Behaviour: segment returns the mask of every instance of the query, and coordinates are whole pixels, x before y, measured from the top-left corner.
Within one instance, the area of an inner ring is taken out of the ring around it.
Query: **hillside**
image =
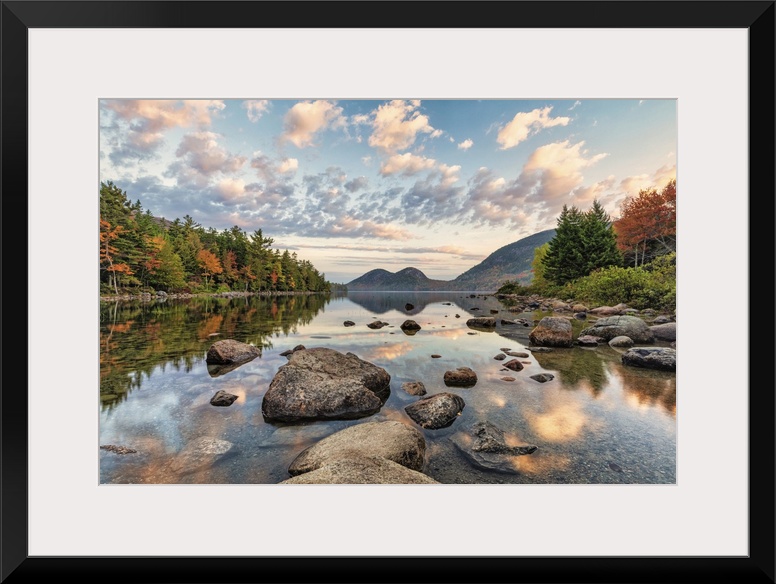
[[[451,281],[436,280],[430,279],[418,269],[409,267],[395,273],[382,269],[375,269],[346,284],[348,290],[361,291],[439,291],[448,290],[495,291],[505,282],[509,280],[529,284],[532,278],[531,267],[535,249],[550,241],[555,236],[555,229],[550,229],[527,237],[498,249],[478,264]]]
[[[505,246],[495,251],[480,263],[465,272],[450,282],[448,289],[453,290],[496,290],[507,280],[518,281],[523,284],[529,284],[532,278],[531,267],[534,256],[535,249],[550,241],[555,236],[555,229],[550,229],[532,235]]]
[[[346,284],[348,290],[361,291],[424,291],[446,289],[447,281],[429,279],[422,271],[412,267],[408,267],[394,273],[381,269],[375,269]]]

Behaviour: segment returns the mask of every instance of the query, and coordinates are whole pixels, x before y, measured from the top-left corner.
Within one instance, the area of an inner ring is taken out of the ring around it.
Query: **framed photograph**
[[[80,581],[249,582],[258,580],[480,582],[520,582],[774,582],[774,403],[772,374],[759,372],[773,357],[772,338],[761,338],[751,305],[773,297],[774,137],[774,2],[462,2],[454,3],[220,2],[2,1],[2,177],[5,226],[6,346],[24,346],[26,368],[13,367],[6,350],[6,382],[2,397],[2,582],[33,582],[71,575]],[[339,18],[355,9],[366,13],[351,27]],[[9,295],[23,281],[25,295]]]

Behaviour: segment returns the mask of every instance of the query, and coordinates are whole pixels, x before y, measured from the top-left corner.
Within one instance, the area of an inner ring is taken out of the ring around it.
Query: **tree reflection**
[[[141,386],[143,379],[149,377],[154,369],[171,367],[188,372],[197,364],[203,361],[210,344],[216,340],[230,338],[253,344],[261,350],[273,348],[271,337],[296,333],[299,325],[307,325],[322,310],[328,299],[324,295],[266,296],[231,298],[198,297],[160,302],[141,302],[137,301],[104,303],[100,304],[100,399],[103,409],[111,409],[126,399],[129,392]]]
[[[544,369],[558,372],[558,378],[565,389],[577,389],[585,381],[591,388],[594,396],[598,396],[607,384],[607,375],[601,355],[596,349],[572,348],[555,348],[550,352],[537,352],[532,355]]]

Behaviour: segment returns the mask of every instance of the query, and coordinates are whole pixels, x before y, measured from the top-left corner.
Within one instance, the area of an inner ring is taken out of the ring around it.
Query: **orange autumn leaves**
[[[672,179],[660,192],[653,188],[641,190],[638,196],[626,199],[621,206],[621,217],[613,224],[617,237],[617,244],[621,251],[633,256],[634,266],[642,265],[652,257],[675,251],[676,243],[676,180]]]

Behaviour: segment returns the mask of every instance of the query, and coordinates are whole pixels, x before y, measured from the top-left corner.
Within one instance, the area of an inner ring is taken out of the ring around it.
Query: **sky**
[[[273,248],[295,251],[300,259],[311,261],[331,282],[345,283],[377,267],[395,272],[411,265],[434,279],[451,280],[505,245],[557,225],[557,218],[564,205],[586,211],[597,199],[615,220],[622,202],[647,188],[661,188],[676,175],[677,128],[675,99],[434,100],[389,98],[377,100],[299,98],[295,99],[100,100],[100,182],[112,181],[153,215],[171,220],[189,215],[205,228],[228,229],[236,225],[250,234],[259,229],[274,240]]]

